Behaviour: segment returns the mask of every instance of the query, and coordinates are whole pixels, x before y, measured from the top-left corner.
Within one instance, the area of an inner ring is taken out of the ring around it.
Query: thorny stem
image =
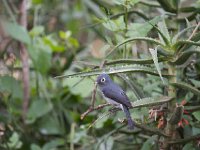
[[[174,99],[168,103],[168,107],[169,109],[168,118],[167,125],[165,129],[165,133],[170,137],[165,138],[164,143],[164,147],[162,148],[167,149],[169,149],[169,145],[170,146],[168,142],[169,141],[173,139],[174,137],[173,138],[173,134],[175,131],[175,125],[173,125],[169,122],[169,118],[173,115],[172,114],[174,111],[176,107],[176,91],[175,87],[174,87],[171,85],[169,85],[168,92],[168,96],[170,96],[174,97]],[[175,83],[176,81],[176,70],[175,66],[169,65],[168,74],[172,75],[172,77],[168,80],[171,82]]]

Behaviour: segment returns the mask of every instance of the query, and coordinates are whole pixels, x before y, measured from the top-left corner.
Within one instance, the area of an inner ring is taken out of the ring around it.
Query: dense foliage
[[[1,0],[0,11],[1,11],[0,30],[0,150],[7,150],[53,150],[98,149],[102,150],[121,149],[140,149],[144,150],[159,149],[182,149],[186,150],[199,149],[200,141],[200,50],[199,14],[200,10],[200,1],[174,0],[87,0]],[[126,92],[132,103],[131,115],[136,124],[136,128],[132,130],[127,129],[125,117],[122,111],[110,112],[111,106],[101,107],[105,102],[96,89],[95,81],[97,76],[103,72],[110,74],[113,80],[121,85]]]

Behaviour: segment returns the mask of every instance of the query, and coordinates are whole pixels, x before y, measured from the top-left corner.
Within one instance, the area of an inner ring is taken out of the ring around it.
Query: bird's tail
[[[122,108],[123,106],[123,110],[126,116],[128,123],[128,127],[130,130],[134,129],[134,123],[131,117],[130,112],[128,108],[129,107],[127,107],[123,105]]]

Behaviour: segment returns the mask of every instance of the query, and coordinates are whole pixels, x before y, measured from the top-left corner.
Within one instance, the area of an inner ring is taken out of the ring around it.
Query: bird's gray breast
[[[105,96],[103,92],[101,91],[103,98],[109,103],[113,105],[120,105],[120,103],[118,103],[115,101]]]

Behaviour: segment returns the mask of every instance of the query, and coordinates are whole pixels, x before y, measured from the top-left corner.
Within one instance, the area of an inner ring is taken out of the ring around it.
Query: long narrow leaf
[[[142,65],[149,64],[153,64],[154,63],[153,59],[120,59],[116,60],[113,60],[109,61],[108,59],[108,63],[107,61],[106,65],[111,65],[123,63],[126,64],[144,64]],[[163,62],[169,60],[170,60],[170,58],[164,57],[159,57],[158,60],[158,62]]]
[[[138,86],[136,83],[137,82],[135,82],[126,75],[124,74],[119,74],[120,77],[128,84],[130,88],[133,92],[134,94],[137,98],[137,99],[141,99],[145,97],[144,93],[143,92]]]
[[[161,70],[159,66],[157,54],[157,48],[153,49],[149,48],[151,49],[149,49],[153,59],[154,63],[155,66],[161,79],[163,83],[164,84],[165,84],[164,80],[162,76]]]
[[[164,18],[161,23],[160,21],[158,24],[158,28],[159,28],[161,33],[163,33],[161,34],[165,36],[164,37],[166,37],[167,41],[170,41],[170,37],[166,24]],[[163,37],[163,36],[162,36],[162,37]]]
[[[140,40],[141,41],[145,41],[156,44],[157,45],[165,46],[159,41],[148,37],[137,37],[135,38],[130,38],[126,40],[121,43],[120,43],[113,48],[107,55],[106,57],[107,57],[113,53],[117,48],[127,43],[134,41]]]
[[[170,46],[170,42],[163,32],[160,30],[162,29],[160,29],[154,25],[149,22],[159,33],[159,36],[161,36],[161,39],[159,40],[163,39],[164,44],[168,46],[169,44]]]
[[[176,42],[179,37],[180,39],[180,36],[187,32],[189,30],[197,26],[191,26],[189,27],[188,27],[179,32],[173,37],[172,42],[173,43],[175,43]]]
[[[150,97],[141,99],[134,102],[132,102],[132,104],[133,108],[146,107],[158,105],[160,105],[164,103],[171,102],[169,101],[173,100],[173,97],[170,97],[165,96],[161,97],[155,97],[157,98]]]
[[[186,51],[182,53],[181,54],[176,60],[172,61],[173,64],[180,65],[184,64],[189,57],[193,54],[196,53],[200,53],[200,50],[193,50],[189,51]]]
[[[81,72],[73,74],[68,75],[64,75],[55,77],[56,78],[62,78],[77,77],[81,77],[92,76],[102,74],[102,72],[104,72],[108,74],[125,73],[130,72],[128,73],[133,72],[145,73],[157,76],[159,76],[159,75],[155,69],[154,68],[146,67],[148,66],[134,65],[126,65],[124,66],[119,66],[109,67],[102,69],[95,69],[91,71],[85,72]],[[170,77],[170,75],[163,74],[164,77]]]
[[[173,86],[187,90],[195,94],[200,96],[200,91],[196,88],[188,84],[183,82],[178,82],[180,83],[171,83]]]
[[[173,47],[176,49],[178,49],[178,47],[183,46],[185,44],[189,45],[192,46],[190,45],[200,46],[200,42],[196,42],[189,40],[181,40],[177,42],[176,42]]]

